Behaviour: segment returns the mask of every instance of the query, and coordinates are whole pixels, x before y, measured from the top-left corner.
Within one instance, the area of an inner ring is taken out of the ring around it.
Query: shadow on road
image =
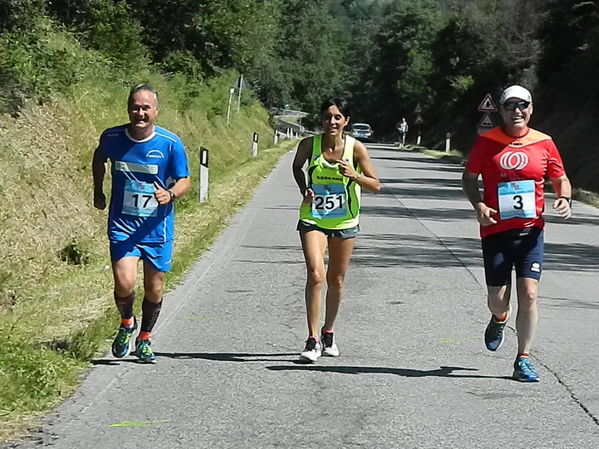
[[[438,369],[432,370],[422,370],[403,368],[373,367],[343,366],[320,366],[308,364],[299,364],[295,366],[270,366],[265,368],[275,371],[281,371],[306,370],[322,372],[330,372],[344,374],[392,374],[407,377],[447,377],[460,378],[503,379],[514,380],[510,377],[506,376],[488,376],[476,374],[454,374],[454,371],[479,371],[475,368],[442,366]]]
[[[99,359],[91,360],[91,364],[99,366],[101,365],[106,366],[116,366],[114,367],[120,366],[124,363],[142,364],[138,358],[132,355],[127,358],[121,358],[119,359],[110,357],[105,359]]]
[[[155,352],[155,355],[159,357],[166,357],[176,359],[200,359],[216,361],[239,362],[276,361],[281,361],[275,357],[297,357],[297,352],[291,353],[187,353],[179,352],[175,353],[163,352]]]

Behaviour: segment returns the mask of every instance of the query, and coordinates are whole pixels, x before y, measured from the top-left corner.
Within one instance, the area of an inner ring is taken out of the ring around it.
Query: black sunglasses
[[[522,100],[522,101],[506,103],[503,106],[505,110],[510,111],[514,111],[517,107],[519,110],[523,110],[528,108],[530,104],[530,102]]]

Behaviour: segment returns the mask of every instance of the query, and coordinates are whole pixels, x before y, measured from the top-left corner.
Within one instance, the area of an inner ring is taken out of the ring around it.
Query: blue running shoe
[[[538,382],[539,378],[529,358],[520,356],[516,359],[514,363],[514,368],[513,379],[523,382]]]
[[[140,362],[145,363],[153,363],[156,361],[156,357],[152,349],[150,340],[142,340],[136,339],[136,345],[135,354],[138,358]]]
[[[488,325],[485,331],[485,345],[489,351],[497,351],[502,345],[504,340],[505,334],[504,330],[510,315],[510,311],[508,309],[507,315],[504,321],[498,322],[492,314],[492,316]]]
[[[133,340],[132,342],[133,335],[137,328],[137,323],[134,316],[134,325],[130,327],[124,326],[119,327],[118,332],[113,342],[112,347],[112,353],[114,357],[118,358],[122,358],[127,356],[132,351],[133,347]]]

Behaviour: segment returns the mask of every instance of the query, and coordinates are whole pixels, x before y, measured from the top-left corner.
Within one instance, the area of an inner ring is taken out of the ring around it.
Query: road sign
[[[495,126],[495,125],[489,113],[486,112],[483,116],[480,122],[479,121],[478,127],[487,128],[491,128]]]
[[[248,89],[249,87],[246,81],[243,76],[244,75],[240,75],[233,86],[231,87],[238,89]]]
[[[420,124],[424,123],[424,121],[421,115],[421,114],[418,113],[414,121],[415,124]]]
[[[421,105],[420,107],[420,103],[419,102],[414,110],[414,113],[419,114],[422,112]]]
[[[478,111],[481,112],[496,112],[497,110],[496,106],[495,106],[491,96],[488,92],[478,107]]]

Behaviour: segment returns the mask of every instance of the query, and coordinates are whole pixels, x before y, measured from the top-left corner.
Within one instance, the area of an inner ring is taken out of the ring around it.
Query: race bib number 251
[[[327,185],[313,185],[312,188],[315,194],[312,204],[312,216],[315,218],[327,218],[342,217],[346,215],[346,198],[345,189],[343,184],[329,184]]]

